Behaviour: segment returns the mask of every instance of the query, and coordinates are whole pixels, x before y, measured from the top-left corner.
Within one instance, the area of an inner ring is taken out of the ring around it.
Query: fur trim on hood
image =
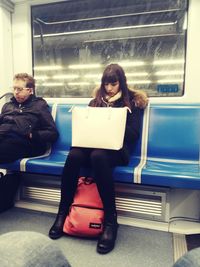
[[[136,106],[142,109],[144,109],[148,104],[148,97],[146,93],[147,92],[145,92],[142,90],[131,89],[130,92],[131,90],[134,94],[134,101]]]

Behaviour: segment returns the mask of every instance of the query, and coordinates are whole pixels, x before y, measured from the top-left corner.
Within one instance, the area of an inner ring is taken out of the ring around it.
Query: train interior
[[[1,173],[12,172],[20,173],[20,185],[15,198],[14,206],[0,214],[0,234],[15,231],[30,231],[42,233],[47,236],[56,214],[60,196],[60,177],[67,151],[66,137],[71,130],[67,121],[69,116],[68,109],[74,105],[87,105],[91,97],[92,88],[99,86],[103,67],[112,62],[118,63],[126,70],[128,86],[145,90],[149,97],[149,104],[144,112],[142,131],[136,154],[127,168],[116,168],[115,184],[119,231],[115,249],[111,253],[102,256],[96,253],[96,239],[79,238],[66,235],[54,242],[60,247],[72,267],[86,266],[91,267],[109,266],[144,267],[171,267],[182,256],[193,249],[200,247],[200,142],[200,109],[199,86],[200,52],[199,48],[200,38],[199,24],[200,0],[159,0],[141,1],[121,0],[117,1],[79,0],[58,1],[52,0],[0,0],[0,31],[1,35],[0,44],[1,71],[0,80],[1,95],[0,106],[10,99],[12,80],[15,73],[26,72],[34,75],[36,82],[36,95],[46,99],[51,109],[57,125],[62,133],[58,144],[41,157],[30,159],[22,159],[12,164],[0,165]],[[54,160],[59,153],[59,158]]]

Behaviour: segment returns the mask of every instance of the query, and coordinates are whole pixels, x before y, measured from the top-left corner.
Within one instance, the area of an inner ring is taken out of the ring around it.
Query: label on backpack
[[[97,229],[101,229],[101,223],[90,223],[89,226],[89,228]]]

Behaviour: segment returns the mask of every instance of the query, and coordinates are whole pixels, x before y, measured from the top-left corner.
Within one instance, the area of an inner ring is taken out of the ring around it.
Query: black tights
[[[113,167],[124,164],[119,151],[99,149],[95,149],[81,148],[73,147],[70,151],[65,164],[62,175],[61,184],[61,198],[59,210],[61,211],[66,210],[67,213],[73,200],[77,185],[80,171],[81,167],[86,167],[90,166],[92,170],[94,175],[94,179],[97,185],[98,190],[103,203],[105,214],[109,215],[115,213],[116,209],[115,202],[115,198],[114,183],[112,175]]]

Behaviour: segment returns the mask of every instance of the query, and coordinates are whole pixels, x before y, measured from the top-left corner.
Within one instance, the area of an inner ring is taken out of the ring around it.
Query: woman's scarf
[[[121,98],[122,97],[122,93],[120,90],[118,93],[113,96],[106,95],[105,98],[108,103],[112,103]]]

